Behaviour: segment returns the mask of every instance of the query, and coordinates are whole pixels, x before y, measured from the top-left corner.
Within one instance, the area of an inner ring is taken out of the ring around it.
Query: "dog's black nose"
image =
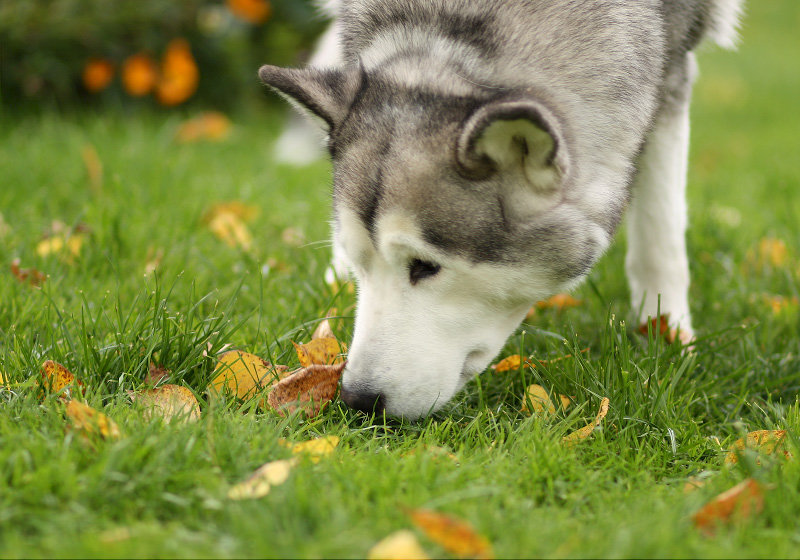
[[[359,392],[349,390],[342,386],[340,391],[340,395],[343,401],[350,407],[364,412],[369,414],[382,415],[385,409],[383,395],[369,392]]]

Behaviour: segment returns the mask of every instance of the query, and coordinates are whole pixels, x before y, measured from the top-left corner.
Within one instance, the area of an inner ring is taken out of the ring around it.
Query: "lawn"
[[[799,2],[751,2],[738,53],[704,48],[695,96],[690,176],[692,305],[698,338],[693,354],[634,332],[623,270],[625,232],[574,296],[579,306],[538,310],[508,342],[500,357],[532,355],[536,366],[498,373],[487,369],[439,414],[415,423],[369,418],[335,401],[314,419],[259,410],[257,402],[213,401],[206,394],[219,351],[233,347],[294,368],[298,362],[292,342],[304,342],[328,311],[336,309],[335,335],[346,342],[352,334],[354,294],[324,283],[329,258],[330,168],[324,161],[301,170],[276,164],[269,153],[285,117],[281,106],[246,106],[231,115],[231,133],[222,141],[179,142],[175,134],[194,111],[92,110],[71,111],[2,109],[0,120],[0,369],[7,385],[0,389],[0,557],[363,557],[377,541],[400,529],[412,529],[429,556],[453,556],[412,524],[409,509],[427,508],[463,519],[490,542],[496,557],[797,557],[800,550],[800,402],[800,141]],[[34,382],[45,359],[65,364],[86,386],[85,401],[117,422],[122,438],[86,444],[68,425],[59,395],[41,396]],[[189,387],[201,401],[199,423],[149,421],[127,395],[144,387],[150,362],[170,370],[169,382]],[[334,453],[317,462],[301,457],[286,481],[259,499],[233,501],[226,492],[265,462],[292,456],[278,440],[303,441],[330,435],[341,438]],[[764,508],[707,534],[695,528],[691,517],[710,499],[749,477],[763,485]],[[247,225],[254,240],[251,248],[232,247],[211,232],[204,217],[214,204],[238,200],[259,212]],[[734,466],[723,462],[730,446],[749,431],[785,429],[790,461],[747,451]],[[573,405],[554,414],[529,414],[521,410],[525,388],[534,382],[573,399]],[[89,227],[79,251],[44,254],[39,242],[55,222]],[[605,396],[611,407],[599,430],[575,446],[562,445],[561,437],[592,420]],[[17,280],[11,271],[13,261],[48,275],[40,288]],[[705,482],[691,493],[683,490],[690,476]]]

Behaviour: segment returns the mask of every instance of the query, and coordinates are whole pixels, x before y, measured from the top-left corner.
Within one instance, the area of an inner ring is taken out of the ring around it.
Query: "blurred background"
[[[5,107],[48,104],[63,109],[85,104],[104,106],[151,106],[170,107],[196,104],[223,109],[262,92],[257,85],[256,70],[262,63],[297,65],[306,59],[315,38],[326,25],[311,0],[114,0],[1,0],[0,5],[0,94]]]

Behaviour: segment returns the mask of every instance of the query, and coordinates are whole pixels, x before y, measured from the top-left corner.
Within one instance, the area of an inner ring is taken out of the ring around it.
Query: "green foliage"
[[[243,92],[257,92],[256,69],[263,63],[298,64],[325,24],[310,0],[279,1],[272,6],[271,17],[263,24],[249,23],[234,15],[223,0],[186,0],[174,1],[152,0],[4,0],[0,5],[0,92],[4,104],[15,105],[26,100],[58,102],[59,106],[85,101],[133,104],[142,102],[126,95],[117,76],[109,89],[94,95],[88,93],[81,83],[82,70],[89,58],[109,59],[117,69],[127,57],[140,52],[148,53],[158,60],[170,40],[180,37],[188,39],[200,71],[200,84],[193,100],[217,106],[235,105]]]

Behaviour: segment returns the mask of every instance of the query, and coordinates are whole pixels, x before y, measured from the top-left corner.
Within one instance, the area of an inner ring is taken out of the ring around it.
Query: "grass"
[[[796,110],[799,5],[786,0],[751,4],[739,53],[704,49],[695,97],[690,179],[692,303],[699,338],[694,355],[638,335],[623,321],[631,314],[623,272],[624,235],[575,295],[584,301],[578,308],[541,311],[510,339],[502,355],[521,353],[545,360],[575,353],[576,357],[505,374],[483,373],[442,412],[418,423],[376,422],[335,403],[317,419],[283,418],[232,403],[214,408],[203,397],[218,351],[228,343],[278,363],[296,364],[291,341],[303,341],[331,306],[340,310],[339,337],[346,340],[352,332],[353,295],[331,290],[322,280],[328,262],[329,166],[322,162],[302,171],[279,166],[268,157],[282,120],[277,110],[248,110],[234,116],[232,137],[221,143],[178,144],[173,137],[183,115],[103,112],[16,114],[6,107],[0,121],[0,213],[0,351],[0,369],[11,386],[0,390],[0,557],[360,557],[389,532],[412,527],[403,507],[428,507],[464,518],[492,542],[497,557],[793,557],[800,546],[800,463],[747,458],[734,467],[723,466],[724,449],[749,429],[788,429],[796,458],[800,428],[800,312],[795,304],[773,313],[770,296],[797,297],[800,292],[800,171],[797,166],[799,115]],[[88,385],[87,401],[116,420],[126,437],[88,448],[66,430],[63,407],[53,395],[40,400],[30,381],[47,358],[63,363]],[[266,461],[289,456],[277,439],[305,440],[325,434],[342,438],[336,454],[318,463],[302,461],[286,482],[258,501],[230,502],[225,491]],[[187,385],[202,398],[202,421],[191,425],[146,421],[125,394],[142,386],[150,360],[172,370],[171,382]],[[706,537],[692,526],[691,516],[706,500],[750,476],[770,485],[763,513]],[[201,218],[211,203],[238,199],[261,209],[250,227],[257,242],[251,252],[229,248],[208,231]],[[53,220],[90,225],[93,235],[74,261],[36,255],[36,243]],[[522,393],[533,382],[575,397],[576,406],[551,418],[520,413]],[[572,449],[560,445],[561,436],[592,419],[602,396],[612,401],[603,429]],[[16,281],[8,271],[13,258],[50,275],[40,290]],[[788,256],[780,266],[758,260],[762,239],[782,240]],[[92,187],[81,155],[91,145],[103,164],[102,189]],[[703,489],[683,494],[688,476],[714,473]],[[283,242],[287,227],[303,232],[303,244]],[[447,554],[418,533],[429,555]],[[162,253],[157,273],[145,275],[146,264]],[[458,462],[441,457],[435,446],[452,451]]]

